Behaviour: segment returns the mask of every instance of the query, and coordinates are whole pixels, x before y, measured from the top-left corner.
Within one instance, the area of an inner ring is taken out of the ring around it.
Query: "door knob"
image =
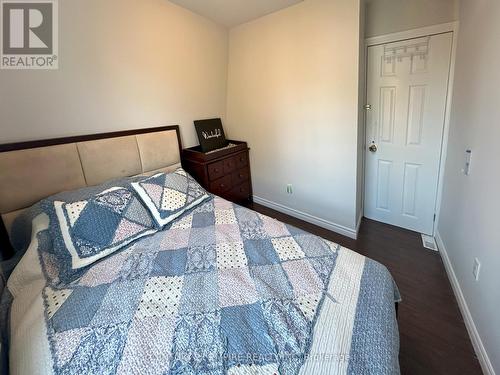
[[[375,145],[374,143],[370,145],[368,149],[369,149],[370,152],[374,153],[376,152],[378,148],[377,149],[376,143]]]

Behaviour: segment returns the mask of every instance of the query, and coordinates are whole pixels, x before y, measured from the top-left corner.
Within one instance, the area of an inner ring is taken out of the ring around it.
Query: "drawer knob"
[[[225,185],[221,183],[220,186],[222,188],[226,187],[225,186]]]
[[[214,171],[217,172],[220,170],[217,168],[215,168]]]

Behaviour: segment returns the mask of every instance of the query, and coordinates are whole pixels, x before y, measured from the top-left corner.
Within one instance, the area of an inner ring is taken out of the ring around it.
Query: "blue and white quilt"
[[[13,299],[11,311],[11,351],[10,364],[12,373],[85,374],[329,374],[397,374],[399,343],[394,304],[399,298],[393,279],[384,266],[338,245],[217,197],[213,197],[174,220],[168,228],[142,239],[88,267],[76,280],[66,285],[53,283],[59,271],[54,259],[43,254],[51,254],[52,239],[49,233],[49,216],[43,213],[34,218],[31,245],[10,278],[8,287]]]

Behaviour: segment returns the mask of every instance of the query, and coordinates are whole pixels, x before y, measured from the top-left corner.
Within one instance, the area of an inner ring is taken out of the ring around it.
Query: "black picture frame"
[[[221,118],[212,118],[214,119],[195,120],[194,123],[197,135],[199,140],[201,151],[205,153],[213,150],[225,147],[228,145],[223,128]]]

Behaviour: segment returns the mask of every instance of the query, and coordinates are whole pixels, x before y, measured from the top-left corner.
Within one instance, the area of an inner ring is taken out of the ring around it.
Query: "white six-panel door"
[[[366,126],[365,203],[364,214],[368,218],[432,235],[446,106],[452,43],[452,32],[433,36],[368,47],[367,82],[367,103],[371,109],[367,109]]]

